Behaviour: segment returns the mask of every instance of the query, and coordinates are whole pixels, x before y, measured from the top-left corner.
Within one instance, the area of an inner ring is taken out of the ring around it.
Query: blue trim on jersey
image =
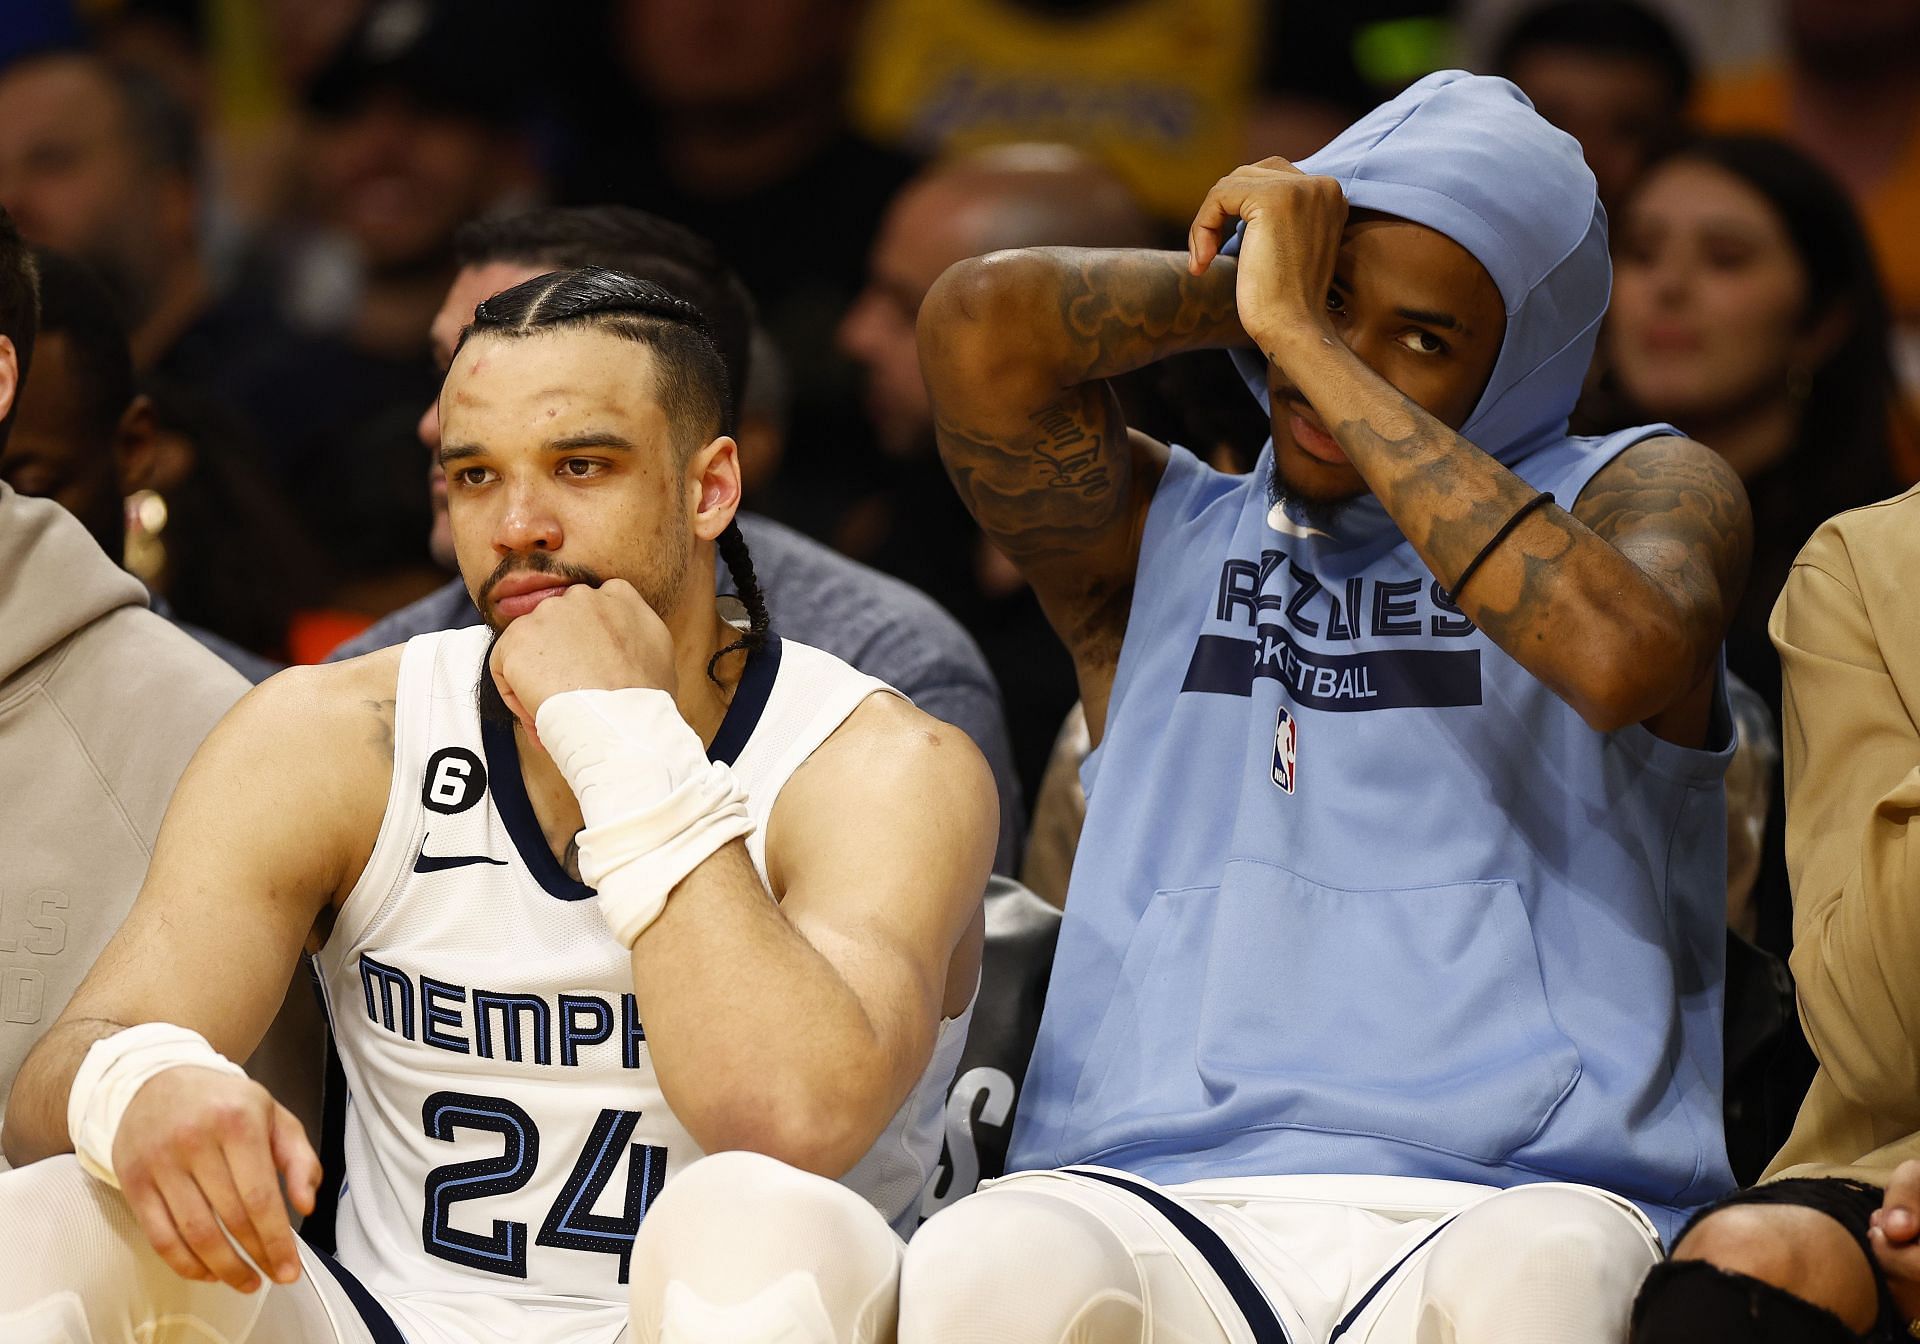
[[[726,713],[707,754],[710,761],[731,766],[748,743],[767,706],[778,674],[782,647],[780,638],[769,629],[763,648],[751,653]]]
[[[1224,1241],[1204,1221],[1158,1190],[1124,1179],[1107,1172],[1069,1166],[1067,1173],[1097,1180],[1133,1194],[1153,1208],[1204,1257],[1232,1298],[1252,1333],[1255,1344],[1291,1344],[1290,1336],[1261,1289]]]
[[[1360,1315],[1400,1269],[1452,1222],[1455,1215],[1450,1215],[1430,1231],[1387,1270],[1377,1277],[1369,1289],[1335,1327],[1329,1336],[1328,1344],[1335,1344],[1355,1322]]]
[[[562,900],[582,900],[596,895],[594,890],[567,873],[550,849],[527,794],[512,725],[482,719],[480,726],[490,790],[501,819],[526,868],[548,894]],[[732,765],[756,729],[772,693],[781,660],[781,640],[770,631],[764,648],[749,654],[738,685],[707,756],[711,761]]]
[[[354,1276],[331,1255],[312,1247],[315,1256],[328,1270],[339,1284],[366,1326],[375,1344],[410,1344],[406,1337],[381,1304]]]
[[[512,725],[482,718],[480,728],[489,779],[489,789],[499,815],[526,869],[549,895],[562,900],[582,900],[594,896],[596,892],[567,873],[551,851],[528,797]]]

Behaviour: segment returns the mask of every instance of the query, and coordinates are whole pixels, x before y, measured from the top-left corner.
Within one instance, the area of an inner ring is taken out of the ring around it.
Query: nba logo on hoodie
[[[1294,792],[1297,745],[1297,722],[1285,706],[1279,706],[1276,726],[1275,747],[1272,765],[1272,779],[1274,784],[1290,795]]]

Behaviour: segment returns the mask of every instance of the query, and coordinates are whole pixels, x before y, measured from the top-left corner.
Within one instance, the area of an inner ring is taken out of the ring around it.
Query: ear
[[[157,459],[161,451],[157,421],[151,397],[140,393],[128,405],[115,428],[113,444],[119,490],[123,497],[144,489],[156,489]]]
[[[1851,332],[1857,316],[1852,306],[1844,301],[1837,300],[1807,325],[1796,342],[1796,363],[1798,368],[1811,372],[1822,367],[1836,354]]]
[[[712,541],[718,538],[735,516],[741,502],[741,484],[737,444],[731,437],[722,435],[694,454],[687,466],[687,482],[693,509],[692,525],[695,536],[704,541]]]
[[[4,422],[11,413],[16,399],[20,381],[19,363],[16,349],[11,338],[0,334],[0,422]]]

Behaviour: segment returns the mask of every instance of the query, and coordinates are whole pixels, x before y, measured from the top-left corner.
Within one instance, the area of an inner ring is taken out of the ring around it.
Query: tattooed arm
[[[1462,584],[1471,562],[1537,492],[1374,369],[1375,363],[1464,421],[1478,392],[1461,369],[1427,363],[1446,342],[1430,328],[1470,330],[1473,323],[1402,306],[1397,292],[1349,306],[1354,283],[1344,195],[1334,179],[1302,175],[1283,159],[1239,169],[1210,191],[1190,233],[1190,263],[1204,270],[1235,217],[1246,222],[1235,299],[1247,332],[1322,420],[1345,456],[1459,606],[1490,638],[1603,732],[1637,722],[1670,739],[1696,746],[1705,739],[1716,657],[1744,581],[1751,544],[1751,522],[1740,480],[1718,455],[1691,441],[1668,437],[1634,445],[1596,475],[1570,513],[1551,503],[1528,514]],[[1471,275],[1441,247],[1420,254],[1423,276],[1452,265],[1454,289],[1471,289]],[[1376,264],[1393,262],[1386,244],[1374,243]]]
[[[1533,511],[1483,562],[1454,601],[1488,636],[1602,732],[1640,721],[1660,735],[1693,746],[1705,741],[1715,661],[1746,576],[1752,528],[1740,479],[1717,453],[1691,440],[1663,436],[1633,445],[1596,475],[1569,512],[1552,503]],[[1504,522],[1536,495],[1534,488],[1404,396],[1337,342],[1288,347],[1278,358],[1434,574],[1449,589]]]
[[[1075,661],[1093,739],[1098,741],[1127,615],[1144,522],[1165,461],[1165,447],[1126,427],[1114,395],[1103,381],[1184,351],[1247,343],[1235,313],[1233,267],[1227,262],[1195,278],[1179,253],[1031,248],[963,262],[947,270],[922,303],[917,336],[922,366],[932,399],[940,452],[960,495],[985,532],[1020,567]]]

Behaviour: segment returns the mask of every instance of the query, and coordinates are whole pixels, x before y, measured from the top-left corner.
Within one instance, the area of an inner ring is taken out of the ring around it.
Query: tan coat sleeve
[[[1895,614],[1900,629],[1878,630],[1848,549],[1830,526],[1803,553],[1773,614],[1770,631],[1782,658],[1788,860],[1795,901],[1795,945],[1792,958],[1803,1022],[1827,1087],[1866,1116],[1882,1140],[1920,1128],[1920,847],[1920,735],[1900,684],[1920,669],[1889,668],[1882,650],[1920,651],[1920,625],[1909,606]]]

